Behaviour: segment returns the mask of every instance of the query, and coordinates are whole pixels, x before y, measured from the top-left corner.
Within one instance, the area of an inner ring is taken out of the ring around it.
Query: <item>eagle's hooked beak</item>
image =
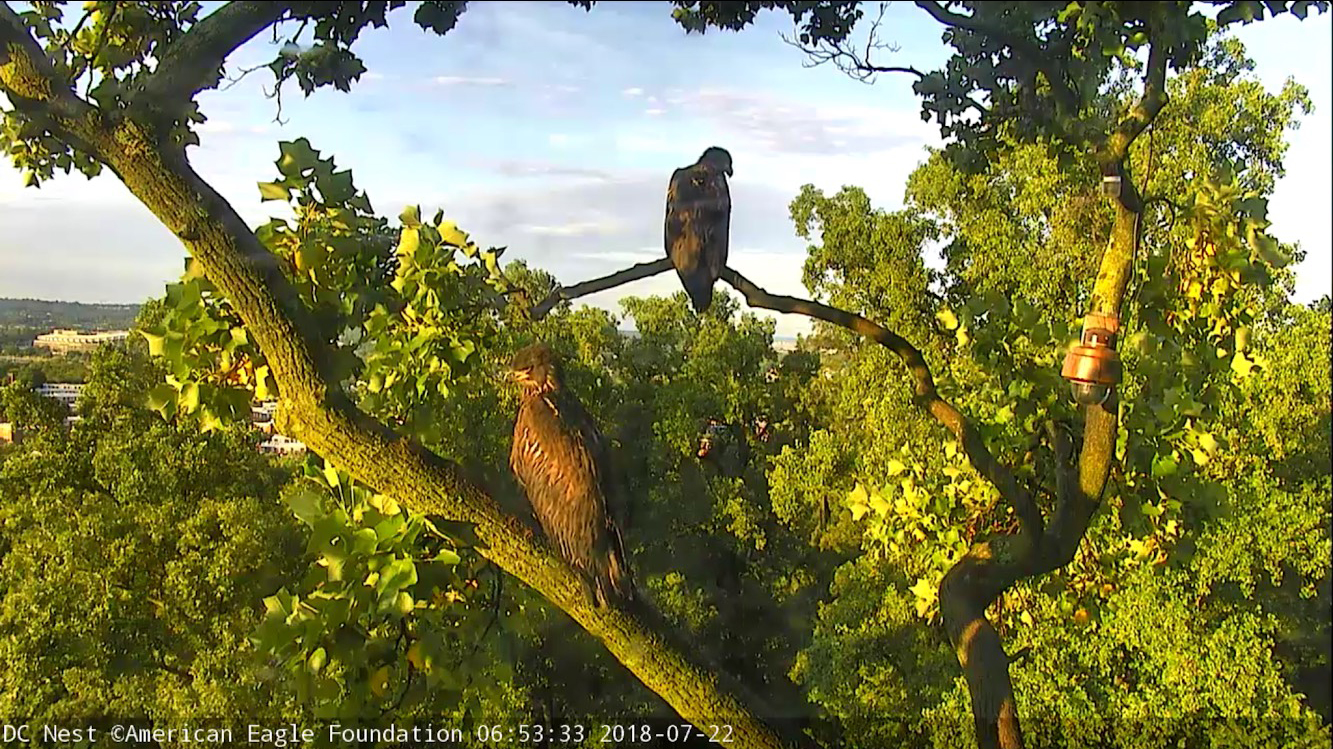
[[[724,172],[728,177],[732,177],[733,175],[733,171],[732,167],[729,165],[725,168]]]

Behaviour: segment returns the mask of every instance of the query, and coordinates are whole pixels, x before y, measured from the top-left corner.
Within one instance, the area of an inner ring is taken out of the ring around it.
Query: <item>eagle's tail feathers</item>
[[[711,304],[713,293],[713,281],[704,273],[693,273],[689,274],[679,274],[680,278],[696,314],[701,314],[707,311]]]
[[[612,527],[610,543],[604,554],[599,555],[595,563],[596,569],[594,574],[598,604],[605,607],[611,600],[622,604],[634,601],[636,594],[631,573],[625,561],[623,551],[618,533]]]

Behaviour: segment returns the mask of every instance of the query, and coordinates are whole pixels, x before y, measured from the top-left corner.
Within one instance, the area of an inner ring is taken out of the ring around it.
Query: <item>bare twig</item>
[[[265,63],[242,69],[238,75],[234,76],[223,76],[227,82],[225,86],[220,87],[221,92],[229,90],[242,81],[249,75],[267,67],[269,63]]]
[[[541,320],[559,303],[616,287],[637,280],[659,274],[673,267],[670,259],[665,257],[655,261],[637,264],[628,268],[606,276],[577,284],[573,286],[558,288],[533,308],[531,317],[535,320]]]
[[[822,40],[813,44],[806,44],[784,34],[780,35],[784,42],[800,50],[808,59],[802,63],[804,67],[816,67],[830,62],[841,71],[853,78],[864,83],[871,83],[878,73],[902,73],[911,74],[920,80],[925,74],[912,66],[883,66],[872,62],[872,56],[877,49],[895,53],[901,49],[895,45],[880,41],[879,31],[888,3],[880,3],[877,16],[870,26],[864,49],[858,52],[845,40],[840,41]]]
[[[120,6],[113,3],[107,16],[98,30],[97,37],[94,42],[92,52],[87,61],[88,71],[88,77],[84,97],[90,99],[94,80],[94,74],[98,57],[104,49],[108,34],[113,25],[120,10]]]

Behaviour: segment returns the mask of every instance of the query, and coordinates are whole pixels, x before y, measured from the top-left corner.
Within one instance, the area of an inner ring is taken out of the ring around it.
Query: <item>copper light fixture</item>
[[[1074,400],[1083,405],[1099,405],[1105,402],[1116,385],[1121,381],[1122,369],[1119,357],[1114,347],[1118,330],[1118,318],[1112,315],[1089,313],[1085,318],[1080,344],[1071,347],[1064,361],[1061,376],[1070,381]]]

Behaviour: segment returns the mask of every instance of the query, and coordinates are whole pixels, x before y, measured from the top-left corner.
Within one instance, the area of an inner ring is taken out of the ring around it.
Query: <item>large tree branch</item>
[[[1118,401],[1114,394],[1106,403],[1085,408],[1083,443],[1076,467],[1071,464],[1072,447],[1064,434],[1051,433],[1056,462],[1057,506],[1046,533],[1036,546],[1019,543],[1015,549],[999,543],[1004,539],[972,548],[946,575],[940,587],[941,610],[947,630],[957,649],[967,677],[979,747],[1015,749],[1024,746],[1008,668],[997,633],[985,617],[985,609],[995,597],[1021,579],[1054,571],[1071,562],[1100,504],[1113,462],[1118,425]],[[1089,311],[1118,316],[1141,237],[1141,202],[1123,165],[1131,142],[1149,126],[1165,104],[1165,55],[1155,47],[1150,53],[1144,95],[1108,139],[1101,156],[1104,174],[1109,166],[1122,176],[1122,193],[1115,205],[1115,222],[1095,280]]]
[[[1146,130],[1167,103],[1168,97],[1166,86],[1167,62],[1167,51],[1161,41],[1154,41],[1150,47],[1145,72],[1143,93],[1117,125],[1108,138],[1101,157],[1105,161],[1120,161],[1127,157],[1130,147],[1135,139]]]
[[[67,126],[77,122],[95,112],[92,105],[78,97],[73,89],[61,80],[41,46],[33,39],[20,17],[5,2],[0,2],[0,88],[16,108],[28,115],[58,121]],[[87,132],[76,132],[79,137],[87,136]]]
[[[281,19],[289,10],[289,3],[238,0],[226,4],[200,20],[173,42],[160,54],[155,71],[146,78],[132,97],[135,102],[172,110],[182,105],[199,91],[214,86],[221,77],[222,66],[229,55],[256,35]]]
[[[742,293],[751,306],[804,315],[829,322],[870,338],[894,352],[907,367],[914,382],[915,402],[953,432],[974,468],[997,488],[1019,517],[1020,529],[1017,538],[1004,537],[992,543],[977,544],[942,579],[939,591],[942,618],[969,687],[977,739],[982,749],[1017,749],[1023,743],[1006,655],[999,636],[984,614],[987,607],[1001,593],[1029,571],[1034,560],[1040,556],[1045,533],[1042,516],[1031,495],[1017,483],[1011,471],[992,456],[977,430],[958,410],[939,395],[926,362],[918,350],[900,336],[860,316],[810,301],[769,294],[730,268],[724,268],[721,278]]]
[[[583,282],[567,287],[559,287],[534,307],[531,313],[533,318],[538,320],[544,317],[559,303],[613,288],[637,280],[655,275],[669,270],[673,267],[670,259],[665,257],[655,261],[640,263],[609,275]]]
[[[51,114],[69,111],[54,120],[56,137],[84,139],[93,155],[112,169],[131,192],[180,240],[243,320],[250,335],[264,353],[281,392],[278,420],[313,449],[376,490],[395,496],[412,512],[470,522],[487,547],[479,552],[498,566],[535,589],[605,645],[613,655],[684,718],[704,730],[716,725],[730,726],[738,746],[771,748],[805,746],[811,742],[780,730],[747,693],[693,649],[674,640],[671,629],[650,612],[595,607],[586,601],[577,574],[523,523],[507,513],[456,464],[443,459],[360,412],[341,389],[330,384],[328,358],[311,315],[271,255],[227,201],[191,169],[183,149],[163,145],[152,124],[130,115],[110,126],[92,127],[104,121],[97,110],[61,88],[42,52],[7,7],[0,5],[0,37],[5,55],[0,60],[0,90]]]
[[[927,363],[919,351],[902,337],[861,316],[809,300],[770,294],[731,268],[722,269],[721,279],[738,290],[750,306],[787,313],[800,314],[834,324],[869,338],[886,347],[901,359],[912,378],[916,404],[953,433],[973,467],[998,489],[1003,499],[1014,509],[1020,520],[1023,536],[1034,544],[1038,542],[1043,531],[1043,521],[1039,510],[1030,494],[1018,484],[1009,468],[995,459],[974,425],[950,403],[940,396]]]

